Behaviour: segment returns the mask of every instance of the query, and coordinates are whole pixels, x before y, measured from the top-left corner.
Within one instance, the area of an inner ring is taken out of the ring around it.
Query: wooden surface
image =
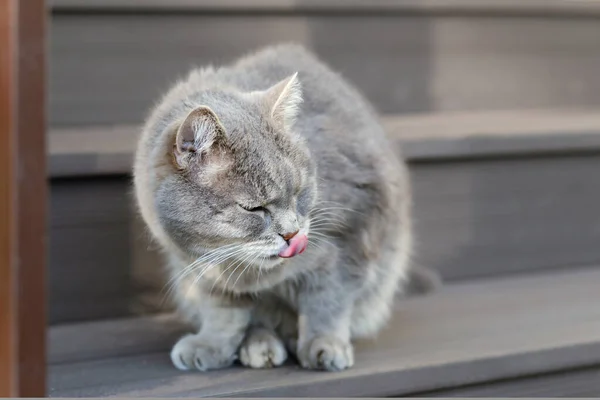
[[[46,179],[45,166],[45,41],[45,5],[43,0],[9,0],[0,2],[0,264],[0,397],[34,396],[40,397],[45,395],[46,372],[45,367],[45,250]]]
[[[554,110],[525,110],[460,113],[442,113],[422,115],[388,115],[383,117],[383,123],[393,142],[402,149],[403,155],[410,161],[428,161],[444,159],[456,159],[511,156],[585,153],[600,152],[600,112],[596,110],[558,109]],[[48,152],[50,177],[60,177],[123,174],[129,174],[132,168],[132,159],[141,129],[135,125],[56,128],[50,130]]]
[[[278,42],[296,42],[307,46],[360,90],[381,113],[429,113],[436,112],[600,106],[600,81],[596,78],[600,65],[600,13],[590,13],[588,18],[572,18],[567,14],[549,18],[522,15],[434,14],[419,15],[388,12],[374,13],[365,12],[347,13],[342,8],[328,13],[227,12],[135,13],[94,11],[93,4],[109,4],[103,0],[91,2],[77,0],[84,11],[54,12],[51,30],[50,122],[52,127],[66,127],[78,125],[116,125],[140,123],[154,103],[174,81],[185,75],[193,66],[228,63],[256,48]],[[597,1],[563,1],[564,7],[600,8]],[[526,8],[530,1],[507,0],[507,2]],[[352,1],[356,5],[371,6],[371,1]],[[471,4],[491,2],[471,0]],[[237,4],[254,4],[238,0]],[[161,2],[171,7],[173,2]]]
[[[361,12],[436,13],[476,13],[497,14],[576,15],[586,16],[592,13],[600,13],[600,6],[595,1],[543,0],[529,0],[525,2],[520,0],[373,0],[367,2],[360,0],[174,0],[167,2],[160,0],[50,0],[53,11],[61,12],[110,10],[129,11],[156,11],[239,12]]]
[[[134,230],[135,215],[130,179],[125,177],[78,180],[74,178],[51,182],[51,196],[49,229],[52,245],[49,249],[48,283],[50,308],[48,317],[50,322],[112,318],[131,314],[133,302],[145,289],[135,281],[135,271],[148,263],[153,266],[160,265],[161,259],[159,255],[150,251],[153,247],[149,246],[148,235],[144,229]],[[150,267],[141,280],[153,277],[152,272],[160,268]]]
[[[600,157],[594,146],[574,150],[577,140],[572,140],[569,154],[536,153],[481,157],[474,160],[435,158],[410,161],[410,168],[414,198],[414,212],[416,243],[414,262],[439,270],[446,280],[453,281],[535,271],[557,270],[600,263],[600,214],[597,206],[600,202],[600,181],[596,178],[600,167]],[[163,303],[160,291],[164,286],[163,259],[134,210],[130,177],[124,176],[52,179],[51,219],[49,228],[52,238],[49,261],[50,319],[52,323],[129,315],[134,311],[154,311]],[[571,135],[557,135],[557,140],[569,141]]]
[[[97,323],[65,326],[51,334],[50,395],[55,396],[257,396],[306,397],[395,396],[531,375],[593,366],[600,363],[600,308],[596,306],[600,300],[600,268],[592,268],[561,273],[450,285],[434,296],[418,298],[400,303],[393,321],[377,340],[358,344],[355,368],[341,373],[321,373],[304,371],[292,365],[273,370],[255,371],[238,367],[209,373],[182,373],[171,367],[166,350],[172,345],[173,332],[165,328],[139,329],[152,321],[124,321],[118,329],[114,322],[105,322],[106,330]],[[106,349],[114,344],[114,348],[100,356],[95,346]],[[76,342],[81,354],[67,347]],[[168,331],[163,342],[155,335]],[[94,335],[103,331],[100,341]],[[113,357],[117,350],[123,357]]]
[[[488,397],[523,398],[561,398],[565,397],[580,398],[600,398],[600,370],[597,366],[589,369],[579,369],[540,376],[522,377],[517,379],[456,388],[432,392],[413,394],[414,397],[422,397],[431,398],[442,397],[483,398]]]
[[[159,315],[131,318],[109,319],[73,324],[63,324],[52,327],[49,331],[48,363],[53,365],[95,360],[108,358],[129,356],[168,350],[170,345],[186,330],[186,326],[173,314],[160,314]]]

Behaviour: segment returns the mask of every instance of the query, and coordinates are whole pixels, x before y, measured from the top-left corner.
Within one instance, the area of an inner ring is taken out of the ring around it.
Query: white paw
[[[261,329],[256,329],[250,331],[247,337],[240,347],[239,356],[240,362],[245,366],[253,368],[270,368],[282,365],[287,360],[287,352],[283,343],[279,338],[269,331]]]
[[[352,367],[354,363],[354,357],[353,348],[351,344],[340,339],[334,336],[318,336],[305,344],[298,352],[298,357],[301,364],[304,368],[313,369],[317,369],[329,371],[340,371]]]
[[[213,345],[203,342],[201,338],[196,335],[191,334],[183,337],[176,343],[171,352],[170,356],[174,366],[180,370],[185,370],[196,369],[202,371],[227,367],[233,364],[236,358],[235,351],[231,346],[223,346]]]

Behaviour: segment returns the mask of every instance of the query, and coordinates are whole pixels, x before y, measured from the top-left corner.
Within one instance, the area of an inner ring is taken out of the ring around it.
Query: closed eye
[[[246,205],[238,204],[238,206],[246,212],[250,213],[255,216],[259,217],[263,220],[264,226],[265,228],[269,226],[271,223],[271,216],[267,209],[265,207],[261,206],[254,207],[250,207]]]
[[[240,204],[238,204],[238,206],[246,211],[256,213],[260,212],[265,213],[266,211],[265,207],[260,206],[256,207],[250,207]]]

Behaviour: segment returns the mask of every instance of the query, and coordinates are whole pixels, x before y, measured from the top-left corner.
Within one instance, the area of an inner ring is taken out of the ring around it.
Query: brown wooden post
[[[45,277],[46,194],[45,147],[45,26],[46,13],[44,0],[0,0],[0,397],[16,396],[29,397],[46,395],[45,340],[46,314]]]

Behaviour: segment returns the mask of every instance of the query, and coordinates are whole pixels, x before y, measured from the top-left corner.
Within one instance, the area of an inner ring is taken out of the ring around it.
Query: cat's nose
[[[284,234],[280,234],[287,243],[290,240],[298,234],[299,230],[297,230],[294,232]]]

